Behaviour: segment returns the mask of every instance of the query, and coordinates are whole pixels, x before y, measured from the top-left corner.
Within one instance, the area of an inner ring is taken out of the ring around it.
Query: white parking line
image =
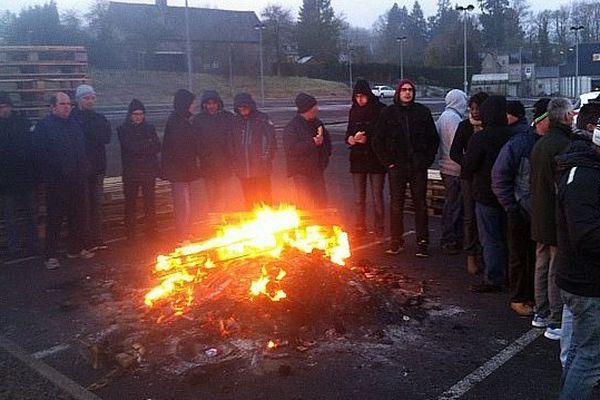
[[[61,344],[56,346],[55,346],[32,354],[31,356],[36,359],[42,359],[49,356],[66,350],[70,348],[70,345],[66,344]]]
[[[102,400],[97,396],[67,377],[48,365],[30,356],[20,347],[10,340],[0,335],[0,346],[28,367],[42,376],[59,388],[72,396],[75,400]]]
[[[534,328],[521,336],[495,356],[450,388],[439,397],[438,400],[449,400],[458,399],[466,393],[478,383],[485,379],[509,360],[520,352],[531,343],[543,334],[544,330]]]

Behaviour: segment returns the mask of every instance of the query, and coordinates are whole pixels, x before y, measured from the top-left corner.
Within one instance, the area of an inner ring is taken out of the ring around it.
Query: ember
[[[338,226],[331,227],[307,223],[295,206],[283,205],[276,209],[266,206],[259,207],[247,215],[240,217],[239,223],[222,225],[214,237],[202,242],[193,243],[176,249],[168,255],[158,256],[153,271],[160,281],[159,285],[150,290],[145,296],[145,304],[149,307],[168,305],[172,316],[182,316],[193,304],[197,285],[204,282],[217,272],[236,268],[240,261],[260,260],[262,264],[256,274],[259,278],[252,281],[248,290],[250,299],[263,296],[273,301],[279,301],[286,298],[287,294],[281,287],[287,272],[275,263],[281,260],[293,258],[295,253],[311,254],[318,252],[333,264],[343,266],[350,255],[348,235]],[[160,315],[158,322],[163,321],[166,315]]]

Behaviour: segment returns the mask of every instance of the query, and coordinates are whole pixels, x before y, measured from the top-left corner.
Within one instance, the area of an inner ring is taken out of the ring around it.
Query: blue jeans
[[[573,321],[572,338],[561,380],[560,400],[568,400],[573,399],[582,400],[591,399],[593,387],[600,378],[600,317],[600,297],[588,297],[580,296],[561,290],[561,294],[564,302],[572,310]]]
[[[17,253],[20,246],[33,252],[39,251],[39,239],[37,234],[36,213],[36,193],[34,188],[30,190],[18,193],[14,193],[2,195],[2,206],[1,210],[3,219],[6,225],[7,246],[9,254],[13,253]],[[19,213],[22,218],[22,236],[17,219]]]
[[[573,315],[568,305],[566,303],[563,307],[561,327],[560,348],[560,358],[561,364],[564,369],[568,355],[568,354],[572,339],[573,321]]]
[[[462,244],[463,240],[463,195],[461,185],[460,177],[445,174],[441,174],[443,184],[445,191],[445,199],[442,214],[442,226],[441,245],[455,245]]]
[[[508,263],[508,253],[506,239],[506,216],[504,211],[500,208],[487,206],[476,201],[476,214],[479,238],[483,248],[483,256],[485,264],[484,277],[486,283],[494,285],[501,286],[506,283],[506,271]]]
[[[192,182],[172,182],[171,186],[173,202],[176,232],[178,239],[183,240],[187,239],[191,235],[192,203]]]

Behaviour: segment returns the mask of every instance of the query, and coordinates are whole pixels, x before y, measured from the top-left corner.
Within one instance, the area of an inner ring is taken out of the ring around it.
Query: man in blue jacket
[[[533,314],[532,305],[535,301],[534,290],[535,254],[535,242],[530,238],[531,222],[530,185],[530,154],[537,139],[546,134],[549,128],[546,110],[550,98],[542,98],[534,104],[534,122],[531,127],[527,124],[524,107],[520,102],[507,102],[507,118],[514,135],[502,148],[492,168],[492,189],[507,214],[507,239],[509,255],[509,287],[511,294],[511,308],[520,315],[529,316]]]
[[[47,211],[45,257],[45,264],[48,269],[57,269],[60,265],[57,256],[57,251],[63,219],[67,217],[69,230],[68,257],[88,259],[95,255],[86,249],[85,230],[85,188],[86,180],[89,169],[89,163],[86,156],[83,132],[79,123],[70,117],[71,111],[71,100],[67,94],[60,92],[51,98],[50,103],[51,114],[39,122],[35,129],[33,137],[35,158],[43,174],[43,179],[46,186],[46,205]]]

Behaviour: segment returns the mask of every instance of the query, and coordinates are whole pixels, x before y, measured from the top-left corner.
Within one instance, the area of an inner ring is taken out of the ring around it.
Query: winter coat
[[[192,129],[192,125],[189,119],[191,115],[188,110],[190,105],[195,99],[191,93],[185,90],[179,90],[176,94],[174,100],[174,110],[169,116],[165,127],[161,155],[161,164],[162,174],[164,178],[172,182],[192,182],[200,177],[200,171],[198,165],[197,142]]]
[[[85,138],[80,123],[73,118],[63,119],[53,115],[49,115],[37,124],[33,133],[33,143],[35,162],[39,166],[44,182],[51,184],[64,183],[83,183],[90,174],[90,163],[86,153],[85,144]]]
[[[240,178],[250,178],[270,176],[272,168],[272,161],[274,157],[276,149],[276,142],[274,125],[268,115],[253,108],[248,118],[245,118],[240,115],[234,116],[232,142],[232,158],[236,175]]]
[[[134,124],[128,120],[117,128],[117,132],[121,147],[121,153],[123,172],[123,180],[139,182],[152,180],[160,175],[160,167],[158,155],[161,149],[161,145],[155,127],[151,124],[144,122],[140,124]]]
[[[223,179],[231,176],[233,171],[232,158],[233,160],[232,149],[232,140],[234,116],[231,112],[223,110],[223,103],[217,92],[208,90],[204,92],[201,103],[202,111],[192,119],[192,125],[199,156],[200,169],[203,177],[213,179]],[[204,108],[205,104],[210,98],[218,101],[219,105],[219,111],[215,114],[208,113]]]
[[[441,173],[452,176],[460,176],[461,169],[458,163],[451,159],[450,154],[450,150],[459,125],[466,115],[467,107],[467,97],[463,91],[457,89],[453,89],[447,93],[445,99],[446,107],[436,122],[437,131],[440,138],[439,157],[439,165]]]
[[[487,206],[501,208],[500,204],[492,191],[491,182],[491,176],[492,168],[500,151],[504,145],[510,138],[513,134],[507,126],[505,109],[506,100],[500,96],[491,96],[482,105],[480,110],[482,121],[484,127],[482,131],[472,136],[462,164],[463,177],[472,182],[472,194],[475,201]]]
[[[308,121],[298,113],[285,127],[283,133],[283,143],[286,156],[287,170],[287,176],[290,177],[297,175],[312,176],[317,175],[321,175],[328,165],[332,149],[330,136],[327,130],[319,119]],[[316,146],[313,138],[317,135],[319,127],[323,127],[323,144],[320,146]]]
[[[464,160],[464,156],[466,153],[472,136],[474,132],[474,128],[469,119],[467,119],[460,122],[458,126],[454,137],[452,143],[449,154],[450,159],[451,159],[459,165],[462,166]],[[461,178],[464,179],[464,172],[461,167]]]
[[[346,134],[346,144],[349,137],[354,135],[360,131],[364,131],[367,139],[367,143],[357,143],[350,146],[350,154],[349,156],[351,173],[382,174],[386,173],[387,169],[381,163],[372,149],[371,142],[374,136],[374,131],[377,120],[381,111],[386,106],[372,93],[369,86],[363,89],[355,87],[351,106]],[[354,97],[358,89],[367,93],[369,98],[367,104],[362,107],[358,105]]]
[[[89,175],[105,175],[107,166],[105,145],[109,143],[111,138],[111,126],[107,119],[101,114],[93,110],[81,110],[77,108],[72,111],[71,117],[80,123],[85,137],[85,147],[90,166]]]
[[[438,149],[439,139],[435,125],[430,110],[425,106],[414,101],[406,105],[396,103],[383,109],[376,124],[375,133],[371,144],[376,154],[384,166],[388,167],[392,164],[399,168],[409,171],[415,171],[426,169],[433,163]]]
[[[556,164],[555,157],[568,149],[570,142],[571,127],[561,124],[555,124],[550,126],[550,131],[535,144],[531,154],[531,193],[532,215],[532,239],[539,243],[556,246],[557,242],[556,235],[555,207],[556,179]]]
[[[524,210],[529,218],[531,217],[530,185],[531,163],[530,158],[531,152],[535,144],[540,137],[531,127],[527,132],[523,132],[515,135],[503,146],[492,168],[492,190],[505,211],[511,211]]]
[[[600,156],[595,148],[590,148],[582,152],[569,153],[556,157],[559,171],[564,171],[559,179],[557,195],[557,239],[558,246],[556,283],[561,289],[576,295],[588,297],[600,297]]]
[[[8,118],[4,119],[0,118],[0,194],[12,194],[30,190],[36,186],[37,180],[36,170],[34,166],[32,141],[31,124],[29,120],[19,114],[13,112]]]

